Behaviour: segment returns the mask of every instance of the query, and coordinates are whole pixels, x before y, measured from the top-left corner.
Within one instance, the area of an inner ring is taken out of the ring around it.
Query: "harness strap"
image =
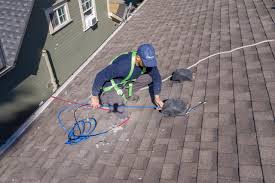
[[[119,83],[114,83],[116,82],[112,79],[110,80],[112,85],[107,87],[104,87],[103,89],[103,93],[110,91],[113,89],[115,89],[116,93],[123,98],[126,103],[127,101],[127,100],[123,92],[123,91],[118,85],[122,86],[124,87],[125,85],[128,90],[128,96],[132,96],[133,92],[133,81],[136,81],[134,80],[129,80],[131,77],[133,73],[135,66],[135,62],[137,53],[136,51],[132,51],[131,62],[131,67],[129,72],[127,76]],[[146,68],[144,67],[142,70],[142,74],[144,74],[146,72]],[[115,59],[114,58],[110,64],[113,63],[113,62],[117,57]]]
[[[130,71],[127,76],[127,77],[122,80],[121,83],[123,83],[127,81],[131,78],[132,75],[134,70],[136,57],[137,53],[136,51],[132,51],[131,63],[131,67]]]

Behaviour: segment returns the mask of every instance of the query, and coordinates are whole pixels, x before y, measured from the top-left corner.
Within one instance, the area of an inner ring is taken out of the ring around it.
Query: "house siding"
[[[95,1],[98,19],[97,28],[93,30],[89,28],[87,31],[83,32],[82,20],[81,19],[79,4],[77,0],[68,2],[69,10],[71,17],[73,21],[65,27],[59,31],[52,35],[49,34],[44,48],[48,50],[50,54],[56,73],[58,79],[60,83],[63,83],[70,75],[77,68],[105,41],[116,28],[115,23],[108,18],[107,7],[107,0],[97,0]]]

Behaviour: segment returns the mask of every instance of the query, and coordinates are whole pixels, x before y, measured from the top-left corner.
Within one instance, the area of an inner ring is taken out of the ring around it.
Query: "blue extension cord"
[[[117,107],[118,108],[125,108],[138,109],[142,109],[146,108],[149,109],[147,108],[151,109],[155,109],[159,107],[155,106],[133,106],[119,105],[104,105],[100,106],[103,108],[107,108],[112,109]]]
[[[102,135],[108,133],[111,129],[102,132],[96,133],[94,133],[94,129],[95,130],[97,126],[97,122],[95,118],[90,118],[77,120],[75,116],[75,122],[73,126],[69,129],[66,128],[63,121],[61,116],[63,112],[67,111],[68,110],[74,109],[74,116],[77,109],[86,105],[74,105],[76,104],[69,106],[65,106],[60,109],[57,113],[57,116],[58,122],[61,128],[63,128],[66,133],[67,133],[67,141],[64,143],[71,145],[80,143],[82,141],[86,140],[91,137],[94,136]]]
[[[97,122],[95,118],[79,119],[81,120],[76,119],[76,115],[75,114],[77,110],[81,107],[89,105],[90,104],[71,104],[73,105],[63,107],[57,112],[57,116],[58,122],[61,128],[65,129],[64,130],[67,134],[67,141],[64,143],[70,145],[77,144],[93,136],[97,136],[105,134],[109,132],[112,128],[108,130],[97,133],[94,133],[95,130],[97,126]],[[74,109],[74,115],[75,121],[74,126],[69,129],[66,128],[63,121],[61,117],[62,113],[68,110],[71,110]],[[120,105],[122,106],[117,106],[117,108],[158,108],[155,106],[130,106]],[[101,107],[106,108],[116,108],[113,106],[109,106],[111,105],[106,106],[104,105]]]

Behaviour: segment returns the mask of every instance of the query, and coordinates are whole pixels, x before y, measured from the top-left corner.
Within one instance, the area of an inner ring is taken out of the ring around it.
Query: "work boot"
[[[127,100],[133,102],[138,102],[139,100],[139,96],[137,95],[133,95],[129,97],[128,96]]]

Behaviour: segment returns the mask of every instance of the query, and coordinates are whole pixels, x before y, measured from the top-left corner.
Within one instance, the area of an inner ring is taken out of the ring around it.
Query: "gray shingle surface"
[[[22,40],[24,36],[25,29],[26,29],[30,13],[31,12],[34,0],[0,0],[0,41],[2,45],[3,51],[3,53],[0,52],[1,55],[2,53],[5,57],[5,61],[8,66],[12,66],[14,63],[21,45]]]
[[[102,137],[97,137],[74,146],[69,146],[64,144],[66,136],[56,122],[56,111],[65,104],[57,100],[49,106],[32,125],[24,135],[5,153],[0,161],[0,182],[33,182],[37,181],[46,182],[144,182],[148,183],[171,182],[235,182],[262,182],[271,183],[275,182],[273,173],[275,165],[274,153],[274,122],[271,117],[275,114],[275,100],[273,95],[275,86],[274,67],[275,44],[273,42],[215,57],[204,62],[192,69],[195,77],[192,82],[174,83],[168,81],[163,84],[162,98],[180,98],[195,106],[205,95],[209,102],[193,111],[188,117],[181,116],[173,118],[165,118],[157,111],[145,109],[131,110],[131,118],[127,125],[119,132]],[[244,45],[267,39],[274,39],[274,12],[271,8],[274,3],[270,0],[184,0],[180,1],[170,0],[148,0],[136,14],[100,52],[94,59],[59,96],[78,101],[90,95],[90,82],[89,78],[93,79],[98,70],[106,66],[114,56],[127,50],[135,49],[140,43],[151,42],[155,46],[162,75],[168,75],[177,68],[186,67],[211,54],[232,49]],[[105,129],[112,125],[111,114],[107,114],[98,110],[95,114],[99,122],[97,130]],[[140,100],[136,105],[151,105],[147,91],[139,92]],[[103,139],[109,143],[96,148],[95,144]],[[73,116],[69,113],[64,116],[67,124]],[[96,112],[91,109],[90,113]]]

